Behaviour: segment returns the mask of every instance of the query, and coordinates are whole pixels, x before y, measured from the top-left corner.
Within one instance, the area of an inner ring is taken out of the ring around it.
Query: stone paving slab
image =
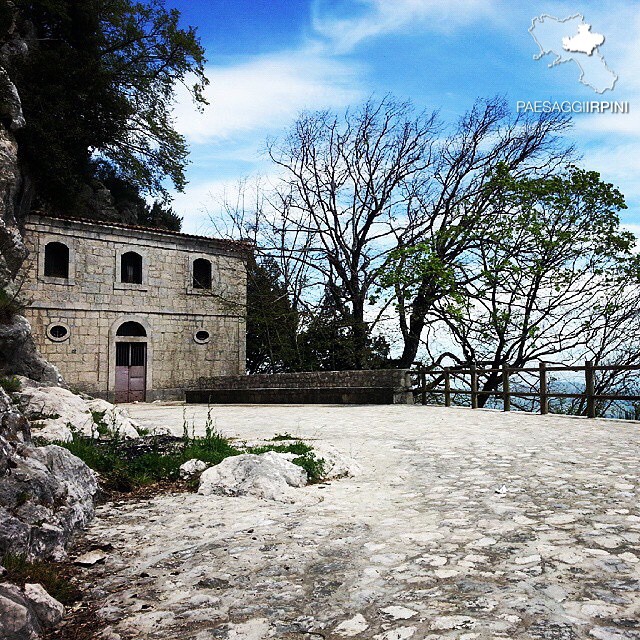
[[[633,423],[431,407],[353,407],[315,406],[214,406],[213,414],[217,428],[225,434],[251,440],[284,432],[329,443],[360,460],[363,475],[299,489],[299,500],[292,504],[192,494],[164,495],[145,503],[105,505],[87,533],[90,541],[113,544],[115,550],[105,563],[86,571],[110,627],[102,637],[258,640],[269,638],[306,640],[356,638],[382,640],[424,639],[605,640],[640,639],[640,521],[638,472],[640,425]],[[148,427],[165,426],[182,433],[183,406],[129,405],[131,417]],[[207,407],[189,406],[185,416],[203,430]]]

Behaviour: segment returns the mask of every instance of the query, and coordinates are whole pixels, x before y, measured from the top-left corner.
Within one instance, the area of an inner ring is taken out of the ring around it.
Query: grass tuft
[[[275,442],[280,441],[286,441],[295,440],[294,436],[287,432],[286,432],[282,434],[277,434],[270,440]]]
[[[0,386],[8,393],[17,392],[21,390],[21,383],[18,377],[14,376],[0,376]]]
[[[28,583],[41,584],[50,595],[64,605],[69,605],[81,599],[82,595],[78,588],[70,582],[67,578],[60,574],[60,567],[54,563],[42,561],[28,561],[23,555],[11,554],[5,554],[0,561],[1,565],[5,568],[7,573],[2,579],[23,587]]]

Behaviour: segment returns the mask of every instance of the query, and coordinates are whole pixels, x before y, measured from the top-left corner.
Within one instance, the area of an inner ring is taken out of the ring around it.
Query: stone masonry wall
[[[25,314],[32,325],[33,335],[42,354],[58,367],[70,386],[97,396],[113,399],[115,372],[115,332],[123,322],[132,320],[141,323],[147,331],[147,400],[182,397],[183,387],[194,385],[199,378],[243,373],[245,360],[245,330],[246,276],[242,253],[230,243],[202,238],[95,223],[54,219],[34,216],[26,224],[26,239],[31,255],[23,274],[23,295],[32,302]],[[67,280],[44,276],[44,246],[51,241],[63,242],[70,248],[70,272]],[[133,284],[120,282],[120,260],[123,252],[134,251],[143,256],[143,283]],[[212,288],[209,292],[192,288],[192,264],[197,257],[212,261]],[[58,343],[47,336],[47,327],[63,323],[69,330],[68,339]],[[199,329],[210,333],[209,341],[202,345],[193,339]]]
[[[228,376],[213,378],[201,378],[196,386],[186,391],[186,401],[192,403],[220,404],[235,403],[278,404],[315,404],[319,403],[338,404],[413,404],[411,382],[408,370],[365,370],[361,371],[308,372],[267,375],[241,376]]]
[[[386,369],[379,370],[339,371],[323,371],[257,375],[245,376],[232,376],[209,378],[202,377],[198,380],[197,387],[205,389],[248,389],[271,388],[324,388],[347,387],[374,387],[403,388],[412,386],[408,370]]]

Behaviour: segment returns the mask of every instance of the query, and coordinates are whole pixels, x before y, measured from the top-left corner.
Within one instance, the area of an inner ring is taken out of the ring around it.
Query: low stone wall
[[[241,376],[225,376],[210,378],[200,378],[197,387],[186,390],[186,401],[190,403],[229,404],[253,403],[258,404],[412,404],[411,381],[407,370],[365,370],[363,371],[307,372],[265,375]]]

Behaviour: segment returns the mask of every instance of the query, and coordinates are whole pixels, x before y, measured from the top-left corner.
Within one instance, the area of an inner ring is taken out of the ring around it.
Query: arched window
[[[126,283],[142,284],[142,256],[135,252],[127,252],[121,255],[121,282]]]
[[[69,249],[67,245],[59,242],[48,242],[45,247],[44,275],[50,277],[64,278],[69,279]]]
[[[116,336],[121,337],[146,337],[147,335],[145,328],[141,324],[134,321],[125,322],[117,329]]]
[[[193,288],[198,289],[211,289],[212,285],[212,268],[210,260],[199,258],[193,262]]]

